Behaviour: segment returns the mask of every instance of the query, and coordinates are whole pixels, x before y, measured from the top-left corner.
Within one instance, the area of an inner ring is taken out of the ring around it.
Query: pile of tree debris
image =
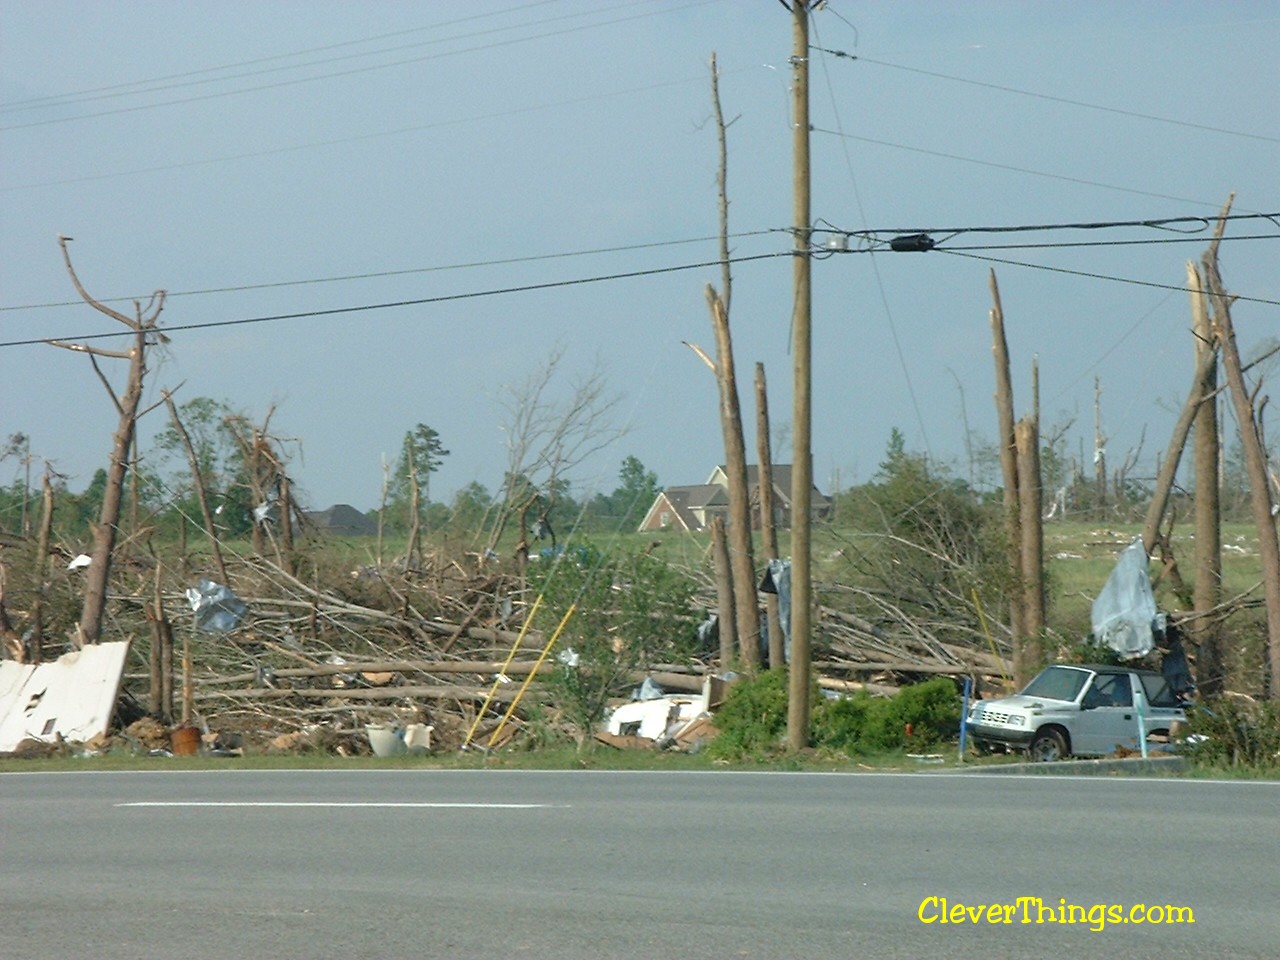
[[[501,747],[537,728],[541,736],[564,725],[540,676],[568,668],[552,640],[552,616],[526,622],[534,599],[519,567],[471,553],[462,563],[429,553],[415,570],[399,564],[360,566],[326,578],[313,569],[308,582],[278,562],[246,557],[225,563],[230,587],[191,573],[182,578],[183,561],[117,564],[102,640],[129,640],[119,688],[119,709],[108,740],[100,736],[93,749],[124,748],[147,753],[174,749],[173,730],[196,728],[203,751],[321,750],[350,755],[370,752],[367,727],[428,725],[432,751]],[[823,687],[890,693],[903,681],[941,673],[999,678],[1009,673],[1003,656],[943,642],[917,625],[887,630],[842,610],[822,607],[814,643]],[[655,663],[629,679],[638,685],[649,675],[668,691],[698,692],[706,674],[720,671],[717,646],[708,643],[704,656],[677,663]],[[55,570],[45,592],[46,614],[72,610],[80,571]],[[33,646],[16,646],[31,661],[53,661],[63,650],[49,642]],[[714,611],[714,587],[705,572],[690,570],[705,609]],[[55,743],[70,732],[28,730],[35,739]],[[74,626],[62,624],[74,655]],[[29,620],[30,610],[14,615]]]

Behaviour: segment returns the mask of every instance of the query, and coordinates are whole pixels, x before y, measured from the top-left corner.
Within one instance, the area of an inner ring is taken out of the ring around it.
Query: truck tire
[[[1037,733],[1031,744],[1029,752],[1031,760],[1038,762],[1051,762],[1065,759],[1068,755],[1066,740],[1060,731],[1054,728],[1047,728]]]

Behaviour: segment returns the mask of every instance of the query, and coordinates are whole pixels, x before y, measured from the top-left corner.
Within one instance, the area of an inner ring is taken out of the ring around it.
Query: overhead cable
[[[230,293],[358,280],[375,279],[452,270],[498,266],[603,254],[633,251],[706,242],[719,239],[713,236],[674,240],[517,257],[347,275],[279,281],[182,291],[167,292],[166,296],[171,299],[180,297]],[[27,305],[0,306],[0,312],[83,305],[82,299]],[[147,297],[141,296],[98,299],[103,304],[128,303]],[[730,234],[730,239],[762,235],[777,232],[773,230],[758,230]]]
[[[446,57],[515,45],[651,17],[669,12],[663,9],[586,25],[566,28],[474,46],[381,63],[354,67],[344,70],[250,86],[237,89],[177,98],[155,103],[137,105],[5,126],[0,126],[0,131],[10,131],[47,125],[129,113],[169,106],[180,105],[231,96],[293,86],[320,80],[339,78]],[[719,0],[697,0],[687,6],[698,6]]]
[[[1055,180],[1173,201],[1213,206],[1207,201],[1153,192],[1070,176],[1050,173],[923,148],[811,126],[812,132],[830,135],[916,153]]]
[[[994,257],[944,248],[939,248],[938,252],[966,258],[1093,279],[1164,290],[1187,292],[1186,286],[1120,277],[1097,273]],[[1230,295],[1233,302],[1247,302],[1280,307],[1280,300],[1234,294]]]
[[[945,80],[967,84],[1049,101],[1155,122],[1195,129],[1207,132],[1276,143],[1280,143],[1279,137],[1221,128],[1179,119],[1159,116],[1041,93],[942,73],[871,58],[842,51],[813,47],[812,49],[843,59],[856,60],[875,65]]]
[[[604,275],[437,296],[336,308],[226,320],[189,323],[158,328],[163,333],[247,325],[287,320],[333,316],[387,309],[451,302],[501,295],[561,288],[721,266],[724,261],[717,259],[711,261]],[[0,348],[46,344],[52,341],[79,342],[128,336],[133,333],[110,332],[79,335],[46,337],[0,342]],[[730,258],[729,262],[738,263],[793,256],[795,251],[786,251]]]

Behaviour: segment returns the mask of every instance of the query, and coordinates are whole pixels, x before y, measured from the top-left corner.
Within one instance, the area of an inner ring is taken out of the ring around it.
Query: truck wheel
[[[1065,739],[1058,730],[1050,728],[1037,733],[1030,747],[1030,756],[1033,761],[1042,762],[1051,762],[1064,759],[1068,753]]]

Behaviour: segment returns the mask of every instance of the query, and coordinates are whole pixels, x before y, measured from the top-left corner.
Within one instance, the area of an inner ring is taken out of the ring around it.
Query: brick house
[[[694,532],[704,530],[716,514],[728,519],[728,483],[725,467],[721,465],[714,469],[705,484],[668,487],[658,494],[638,528],[641,533],[672,529]],[[772,469],[774,520],[776,528],[789,529],[791,520],[791,487],[792,477],[790,465],[774,465]],[[755,465],[748,465],[747,475],[751,504],[753,529],[760,529],[759,502],[759,470]],[[811,494],[811,508],[814,519],[825,519],[830,516],[832,503],[815,485]]]

